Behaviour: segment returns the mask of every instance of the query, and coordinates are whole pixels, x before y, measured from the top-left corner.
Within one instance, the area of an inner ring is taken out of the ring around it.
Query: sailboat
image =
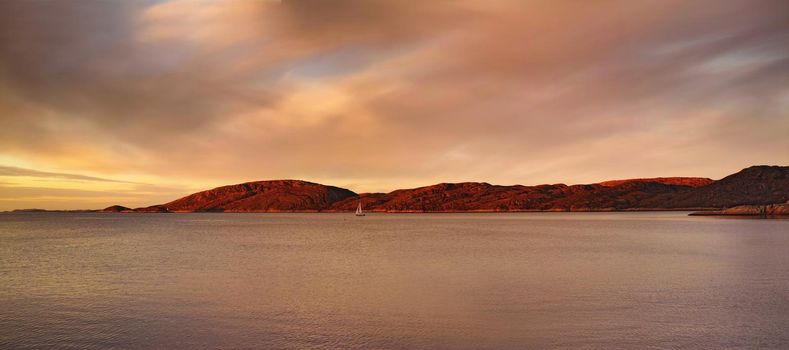
[[[365,216],[365,214],[362,209],[361,201],[359,201],[355,214],[357,216]]]

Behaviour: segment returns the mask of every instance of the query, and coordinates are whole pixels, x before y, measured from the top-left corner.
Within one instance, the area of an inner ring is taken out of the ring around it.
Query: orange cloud
[[[190,188],[271,178],[299,178],[349,187],[356,191],[380,191],[444,181],[486,181],[496,183],[592,182],[612,178],[688,175],[718,177],[755,163],[789,164],[789,118],[786,114],[789,95],[785,82],[789,72],[788,13],[781,1],[556,2],[552,1],[430,1],[410,2],[377,0],[291,1],[35,2],[11,0],[0,3],[0,166],[3,159],[21,159],[42,169],[112,178],[131,176],[167,187],[167,178],[185,179]]]

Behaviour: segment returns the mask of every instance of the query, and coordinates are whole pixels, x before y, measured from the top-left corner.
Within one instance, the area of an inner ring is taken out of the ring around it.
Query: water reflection
[[[767,347],[789,347],[789,253],[789,221],[721,220],[687,217],[680,213],[641,213],[370,215],[362,218],[339,214],[176,214],[152,215],[36,213],[0,215],[0,347],[143,348],[485,348],[522,348]]]

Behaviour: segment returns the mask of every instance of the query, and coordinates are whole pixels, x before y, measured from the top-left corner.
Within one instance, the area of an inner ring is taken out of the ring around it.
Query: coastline
[[[420,210],[367,210],[366,213],[389,214],[452,214],[475,213],[489,213],[493,214],[500,213],[621,213],[644,212],[685,212],[716,213],[721,211],[717,208],[630,208],[632,209],[613,210],[601,209],[579,210],[534,210],[530,209],[518,210],[444,210],[440,211]],[[310,213],[341,214],[349,214],[355,212],[350,210],[272,210],[250,211],[227,210],[227,211],[218,210],[192,211],[138,211],[134,210],[118,211],[109,211],[97,209],[77,210],[46,210],[42,209],[32,210],[17,210],[3,211],[3,213],[106,213],[129,214],[169,214],[174,213],[178,214],[189,213],[231,213],[235,214],[288,213]]]
[[[742,205],[720,210],[710,211],[701,211],[690,213],[689,216],[730,216],[753,217],[762,217],[766,218],[779,217],[789,217],[789,202],[781,204],[755,205]]]

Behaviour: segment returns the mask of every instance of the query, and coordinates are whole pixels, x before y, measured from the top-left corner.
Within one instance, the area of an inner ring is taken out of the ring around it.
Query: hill
[[[659,180],[639,179],[637,180],[619,180],[602,184],[580,185],[567,186],[563,184],[532,186],[515,185],[511,186],[500,186],[483,183],[445,183],[412,189],[399,190],[384,194],[363,194],[358,198],[351,198],[335,203],[331,208],[338,211],[347,211],[354,208],[359,199],[368,211],[399,212],[453,212],[476,211],[609,211],[641,209],[643,201],[658,195],[685,191],[695,187],[683,184],[685,181],[663,179]],[[693,185],[704,180],[694,178]]]
[[[760,205],[785,202],[789,197],[789,167],[773,166],[753,166],[716,181],[707,178],[687,177],[672,177],[616,180],[584,185],[572,185],[558,184],[531,186],[515,185],[503,186],[477,182],[445,183],[409,189],[401,189],[386,193],[368,193],[358,194],[346,189],[298,180],[259,181],[220,187],[196,193],[164,204],[131,210],[118,206],[105,209],[105,211],[166,212],[277,212],[353,211],[361,200],[366,211],[379,212],[482,212],[515,211],[620,211],[643,210],[712,210],[747,204]]]
[[[725,208],[742,205],[763,205],[777,203],[785,203],[789,196],[789,167],[783,166],[752,166],[704,186],[691,190],[670,194],[659,195],[644,202],[644,206],[661,206],[669,208]]]
[[[237,212],[268,212],[291,211],[316,211],[328,209],[335,202],[350,197],[356,197],[356,193],[346,189],[297,180],[274,180],[272,181],[260,181],[220,187],[190,195],[162,205],[170,211],[177,212],[212,211]]]

